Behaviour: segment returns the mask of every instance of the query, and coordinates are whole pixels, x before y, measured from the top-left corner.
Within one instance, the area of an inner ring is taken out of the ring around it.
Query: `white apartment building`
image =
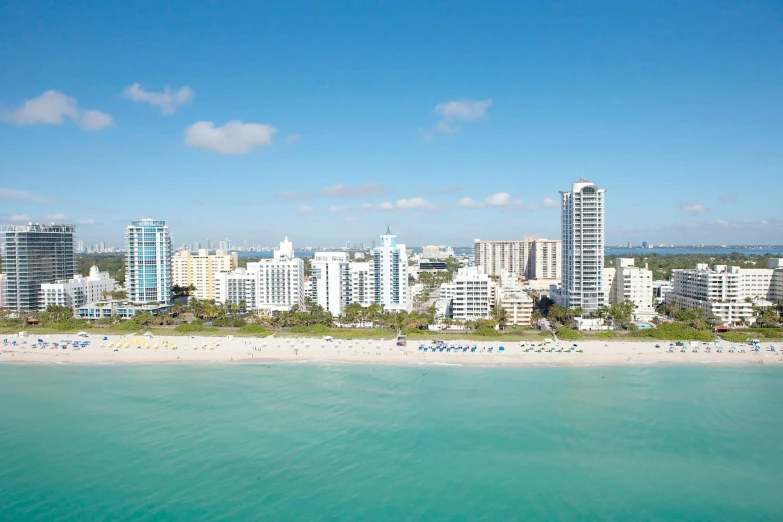
[[[673,292],[673,286],[671,281],[665,280],[659,280],[657,281],[653,281],[652,285],[653,291],[653,297],[656,304],[664,303],[666,301],[666,297],[669,293]]]
[[[474,266],[481,266],[487,275],[499,277],[504,271],[516,276],[528,279],[548,280],[548,284],[559,284],[561,279],[561,241],[544,239],[537,236],[527,236],[522,240],[500,241],[491,241],[476,239],[474,243]]]
[[[755,301],[775,301],[783,299],[783,259],[769,259],[767,269],[746,269],[735,266],[717,265],[710,269],[707,264],[697,264],[695,269],[673,270],[673,291],[666,296],[666,303],[688,309],[703,309],[707,316],[714,315],[727,324],[750,323],[754,321],[752,303],[746,302],[747,297]]]
[[[348,304],[357,303],[364,307],[368,307],[373,303],[374,293],[374,289],[373,285],[374,281],[372,270],[373,266],[370,262],[352,262],[349,263],[350,281],[350,291]]]
[[[311,281],[315,288],[315,302],[336,317],[341,315],[344,307],[348,304],[350,289],[349,257],[347,252],[316,252],[311,263]]]
[[[215,298],[214,294],[215,280],[216,275],[222,272],[229,272],[236,269],[238,265],[237,253],[217,250],[212,255],[207,249],[200,249],[194,254],[189,251],[181,251],[172,256],[172,284],[176,286],[187,287],[192,284],[197,289],[190,295],[200,300],[207,300]]]
[[[453,316],[455,320],[466,321],[486,318],[490,317],[491,303],[491,290],[492,282],[489,276],[485,274],[481,267],[465,267],[458,270],[453,279],[455,290],[452,307]]]
[[[111,292],[116,287],[116,281],[110,277],[109,272],[100,272],[97,266],[92,266],[87,277],[76,275],[71,279],[41,285],[41,292],[39,300],[40,310],[44,310],[51,305],[61,306],[75,309],[87,303],[94,303],[107,299],[105,293]]]
[[[633,319],[637,321],[650,321],[656,314],[653,305],[653,278],[652,271],[645,267],[635,267],[635,262],[633,258],[617,258],[617,266],[612,268],[604,268],[604,292],[609,304],[623,302],[630,299],[636,307],[633,314]]]
[[[151,219],[144,219],[137,221],[133,221],[125,230],[126,264],[126,284],[129,301],[136,303],[148,303],[152,302],[167,303],[171,300],[172,274],[172,266],[171,262],[172,250],[170,234],[165,222]]]
[[[454,251],[452,247],[442,245],[438,246],[432,245],[428,245],[423,247],[422,246],[421,258],[426,259],[447,259],[454,256]]]
[[[386,311],[409,311],[413,308],[408,289],[408,258],[405,245],[397,243],[397,236],[392,234],[388,228],[386,234],[380,236],[380,245],[373,250],[373,278],[374,302],[382,306]]]
[[[581,308],[585,313],[595,311],[606,304],[606,297],[604,293],[604,254],[605,240],[604,199],[605,191],[583,178],[572,185],[572,191],[561,191],[562,271],[562,286],[551,294],[553,299],[566,308]]]
[[[236,304],[245,301],[247,308],[266,312],[289,311],[295,307],[305,310],[304,273],[304,264],[302,260],[295,257],[292,243],[286,237],[274,253],[272,259],[266,259],[248,264],[246,269],[238,269],[232,272],[223,272],[215,276],[215,300],[220,303],[229,302]]]

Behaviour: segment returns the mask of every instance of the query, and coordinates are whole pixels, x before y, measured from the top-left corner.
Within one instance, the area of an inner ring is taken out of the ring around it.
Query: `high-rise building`
[[[100,272],[97,266],[91,266],[89,276],[74,275],[72,279],[41,285],[41,298],[40,309],[44,310],[51,305],[67,307],[75,309],[87,303],[95,303],[107,298],[105,294],[115,289],[116,281],[110,277],[109,272]]]
[[[348,302],[350,291],[350,279],[349,258],[347,252],[316,252],[311,263],[311,280],[315,286],[313,290],[316,303],[325,310],[331,312],[334,317],[339,316]]]
[[[506,273],[519,278],[543,280],[550,280],[554,284],[560,283],[561,277],[561,241],[544,239],[536,236],[528,236],[521,240],[499,241],[491,241],[476,239],[474,243],[474,266],[481,266],[487,275],[498,277]]]
[[[380,236],[380,245],[373,250],[374,302],[384,307],[385,310],[394,311],[409,311],[413,308],[408,291],[408,260],[405,245],[397,243],[397,236],[392,234],[387,226],[386,234]]]
[[[42,284],[70,278],[75,275],[74,242],[75,227],[71,225],[48,225],[31,224],[24,226],[0,226],[3,246],[2,251],[2,266],[6,276],[6,307],[15,311],[37,311],[40,307],[40,293]]]
[[[266,312],[289,311],[295,307],[305,309],[304,274],[304,260],[295,257],[292,243],[286,237],[275,252],[272,259],[266,259],[248,264],[246,269],[241,268],[230,272],[223,272],[215,276],[215,300],[220,303],[229,302],[239,305],[243,301],[247,308]]]
[[[604,191],[583,178],[572,185],[572,191],[561,191],[562,269],[562,286],[553,297],[555,301],[567,308],[581,308],[585,313],[594,311],[606,304],[603,285],[604,252],[605,242],[604,203]]]
[[[132,221],[125,230],[126,264],[126,284],[129,300],[135,303],[145,303],[156,302],[165,304],[170,302],[172,282],[171,241],[169,230],[164,221],[160,221],[147,218],[137,221]]]
[[[237,252],[229,253],[218,249],[211,255],[207,249],[199,249],[196,254],[185,251],[177,252],[172,258],[172,285],[186,287],[192,285],[197,289],[190,295],[201,300],[214,299],[215,277],[221,272],[230,272],[238,267]]]
[[[77,251],[79,253],[84,253],[84,242],[83,240],[79,240],[78,242]]]

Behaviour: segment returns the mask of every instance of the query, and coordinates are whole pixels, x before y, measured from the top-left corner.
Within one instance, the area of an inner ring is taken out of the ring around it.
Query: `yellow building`
[[[237,252],[228,252],[221,250],[217,250],[211,255],[207,249],[200,249],[196,255],[186,251],[177,252],[172,258],[172,285],[186,287],[192,284],[197,290],[190,295],[201,300],[214,299],[214,280],[217,273],[233,271],[237,268]]]

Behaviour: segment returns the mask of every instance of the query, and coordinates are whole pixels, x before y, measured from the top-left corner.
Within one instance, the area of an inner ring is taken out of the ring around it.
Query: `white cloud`
[[[705,206],[700,203],[694,202],[686,202],[679,205],[680,209],[688,213],[693,215],[702,214],[708,212],[708,210]]]
[[[490,206],[507,206],[512,203],[512,199],[509,193],[504,192],[500,192],[490,196],[486,198],[485,203]]]
[[[113,119],[111,115],[97,110],[88,110],[83,113],[80,118],[79,123],[82,129],[89,131],[99,130],[111,126],[113,123]]]
[[[278,131],[275,127],[264,124],[245,123],[235,120],[228,122],[221,127],[216,127],[213,122],[201,121],[189,126],[185,132],[185,142],[187,146],[215,151],[226,154],[244,154],[259,146],[271,146],[273,135]]]
[[[18,222],[28,222],[32,221],[32,219],[29,215],[23,214],[16,214],[11,216],[11,221]]]
[[[122,96],[136,102],[141,102],[160,107],[161,114],[165,115],[174,113],[179,106],[190,101],[194,98],[194,91],[189,87],[185,86],[173,91],[167,86],[165,86],[163,92],[154,92],[143,89],[139,83],[135,83],[123,89]]]
[[[287,135],[284,141],[287,144],[292,144],[297,142],[302,138],[301,134],[292,133],[288,135]]]
[[[484,204],[476,201],[469,197],[464,197],[458,201],[457,206],[465,208],[480,208],[484,206]]]
[[[88,219],[83,219],[78,221],[78,224],[85,225],[89,225],[96,224],[96,221],[92,218],[86,218]]]
[[[355,186],[348,186],[340,184],[324,188],[320,193],[321,196],[326,197],[344,198],[351,197],[367,197],[384,195],[387,191],[386,187],[378,183],[370,183],[365,185]]]
[[[388,201],[383,202],[375,206],[369,203],[365,203],[360,207],[365,210],[371,210],[373,209],[385,211],[391,211],[396,210],[400,211],[417,210],[437,210],[441,208],[441,206],[430,202],[421,197],[414,197],[410,198],[402,198],[393,203]]]
[[[341,212],[346,211],[350,208],[348,206],[344,206],[332,205],[327,208],[327,212]]]
[[[61,221],[66,220],[66,216],[62,213],[57,213],[55,214],[50,214],[46,216],[46,220],[49,221]]]
[[[30,100],[26,100],[22,106],[12,112],[8,118],[9,122],[21,125],[33,125],[37,124],[60,125],[67,119],[74,121],[84,129],[89,131],[102,129],[112,124],[113,120],[111,116],[100,111],[94,110],[82,111],[79,107],[76,99],[54,90],[47,90],[38,97]]]
[[[298,210],[299,213],[304,214],[311,214],[315,212],[315,209],[311,206],[300,206]]]
[[[4,188],[0,188],[0,199],[13,200],[25,201],[37,203],[50,203],[49,199],[39,195],[26,191]]]
[[[560,203],[556,200],[552,198],[548,197],[546,197],[542,202],[542,206],[546,208],[560,207]]]
[[[425,200],[424,198],[420,197],[406,198],[401,199],[396,202],[395,207],[400,210],[434,210],[440,207]]]
[[[446,121],[473,121],[484,117],[487,111],[492,105],[492,101],[488,99],[479,101],[473,100],[450,101],[443,103],[437,105],[435,109]]]

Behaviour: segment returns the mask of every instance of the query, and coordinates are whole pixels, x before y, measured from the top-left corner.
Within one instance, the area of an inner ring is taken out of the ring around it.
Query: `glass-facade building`
[[[0,226],[0,235],[2,242],[0,257],[7,281],[6,300],[5,307],[15,311],[34,311],[39,309],[41,298],[41,285],[73,278],[75,273],[74,244],[75,225],[47,225],[31,224],[24,226]]]
[[[125,275],[128,298],[132,303],[149,303],[156,302],[164,304],[170,302],[172,282],[171,240],[169,230],[164,221],[149,219],[143,219],[138,221],[134,221],[125,229],[126,263],[126,271]]]

